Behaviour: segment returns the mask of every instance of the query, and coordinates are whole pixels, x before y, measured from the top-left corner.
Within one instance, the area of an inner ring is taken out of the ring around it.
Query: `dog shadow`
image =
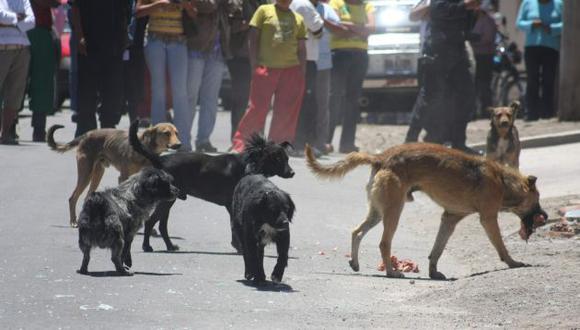
[[[228,256],[242,256],[243,254],[235,252],[227,252],[205,251],[191,251],[171,250],[161,250],[157,251],[153,251],[148,253],[155,253],[178,254],[192,254],[205,255]],[[263,257],[267,258],[272,259],[277,259],[278,257],[274,255],[266,255]],[[288,257],[289,260],[296,260],[299,258],[295,257]]]
[[[256,286],[252,280],[247,280],[237,280],[236,282],[243,284],[245,286],[254,288],[258,291],[269,292],[280,292],[293,293],[300,292],[293,289],[290,285],[283,283],[275,283],[270,281],[266,281],[265,285]]]
[[[371,274],[353,273],[321,272],[315,272],[315,274],[325,275],[342,276],[356,277],[379,278],[383,278],[391,280],[402,280],[427,281],[431,281],[452,282],[458,280],[457,278],[435,279],[430,278],[426,277],[419,277],[421,276],[411,277],[407,276],[399,278],[389,277],[385,274]]]
[[[89,272],[83,275],[93,277],[131,277],[124,274],[119,273],[115,271],[92,271],[94,272]],[[165,273],[147,272],[143,272],[137,271],[132,273],[135,275],[156,276],[169,276],[184,275],[181,273]]]
[[[506,267],[508,268],[504,268],[491,270],[479,272],[474,273],[466,276],[465,278],[469,278],[476,277],[488,274],[499,272],[508,271],[517,269],[519,268],[512,268]],[[550,266],[544,265],[526,265],[528,266],[520,267],[521,268],[547,268]]]
[[[169,236],[170,239],[175,240],[185,240],[185,238],[177,236]],[[160,234],[156,233],[152,233],[151,236],[151,237],[156,238],[158,238],[163,237]],[[142,232],[138,232],[137,231],[136,236],[144,236],[144,233]]]

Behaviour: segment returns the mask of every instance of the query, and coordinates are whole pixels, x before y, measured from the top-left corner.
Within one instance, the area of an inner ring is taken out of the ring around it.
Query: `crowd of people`
[[[342,126],[338,152],[358,151],[355,141],[356,127],[360,117],[359,100],[368,65],[368,36],[375,31],[375,10],[370,0],[275,0],[272,4],[262,0],[79,0],[0,0],[0,86],[2,90],[2,144],[18,144],[14,126],[26,92],[30,96],[29,107],[32,111],[33,141],[45,141],[46,115],[53,112],[56,53],[52,35],[54,8],[66,6],[71,27],[71,73],[69,93],[78,136],[92,129],[116,127],[123,113],[153,124],[172,120],[179,132],[183,151],[216,152],[210,139],[215,125],[222,79],[227,69],[231,78],[231,151],[240,152],[250,134],[263,131],[270,107],[274,110],[268,138],[277,142],[294,141],[297,154],[302,154],[306,143],[312,145],[317,156],[334,151],[332,143],[336,126]],[[473,0],[420,0],[411,13],[411,20],[421,21],[420,87],[406,141],[417,141],[422,129],[426,130],[424,141],[449,144],[455,148],[471,152],[465,144],[467,123],[472,119],[478,102],[482,110],[492,105],[491,84],[497,27],[491,13],[496,2]],[[526,92],[527,120],[554,117],[554,95],[562,19],[562,0],[523,0],[516,24],[526,35],[525,54],[528,82]],[[192,143],[192,126],[199,105],[199,116],[195,139]],[[470,49],[476,62],[475,74],[470,73]]]

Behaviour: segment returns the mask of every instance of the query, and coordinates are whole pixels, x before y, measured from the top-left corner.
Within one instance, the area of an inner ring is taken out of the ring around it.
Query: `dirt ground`
[[[515,217],[501,213],[500,220],[506,245],[512,257],[531,263],[531,267],[513,270],[499,262],[495,251],[481,233],[483,230],[476,219],[467,219],[461,223],[447,249],[454,257],[467,261],[471,276],[437,288],[430,288],[423,294],[417,295],[407,303],[417,305],[419,310],[431,311],[441,309],[452,311],[462,310],[465,315],[448,313],[454,327],[462,328],[471,327],[494,327],[509,328],[517,325],[518,328],[552,328],[577,329],[580,325],[580,309],[578,305],[580,301],[580,237],[551,239],[546,235],[550,225],[558,219],[551,219],[547,225],[537,230],[527,244],[521,241],[517,233],[519,224]],[[542,205],[550,215],[556,215],[558,209],[572,200],[578,200],[578,195],[543,200]],[[495,270],[490,270],[494,263],[498,263]],[[514,217],[514,221],[504,221],[510,217]],[[505,272],[514,272],[510,276],[506,276]]]
[[[363,150],[370,152],[379,152],[391,146],[399,144],[403,142],[407,131],[408,125],[378,125],[360,124],[357,133],[357,145]],[[556,119],[546,119],[533,122],[526,122],[517,119],[516,124],[521,138],[568,131],[573,131],[580,130],[580,122],[560,122]],[[467,131],[467,144],[481,143],[485,143],[486,137],[490,127],[490,121],[486,119],[480,119],[469,123]]]

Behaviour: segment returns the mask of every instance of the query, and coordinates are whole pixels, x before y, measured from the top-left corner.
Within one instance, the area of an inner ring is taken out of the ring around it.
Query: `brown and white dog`
[[[70,224],[73,228],[77,225],[76,214],[76,205],[79,197],[90,183],[89,194],[97,189],[107,166],[112,165],[120,172],[119,184],[151,163],[146,158],[133,150],[129,143],[127,131],[115,129],[99,129],[90,131],[65,144],[56,143],[53,135],[56,130],[64,127],[60,125],[52,125],[47,132],[47,143],[53,151],[63,153],[77,147],[77,184],[69,200]],[[159,154],[170,149],[177,149],[182,145],[178,137],[178,132],[174,125],[169,123],[161,123],[145,130],[138,138],[155,154]]]
[[[521,149],[518,131],[514,124],[518,112],[520,108],[520,102],[514,101],[507,107],[488,108],[491,115],[491,128],[487,136],[486,157],[502,164],[510,166],[514,168],[519,168],[519,158]]]

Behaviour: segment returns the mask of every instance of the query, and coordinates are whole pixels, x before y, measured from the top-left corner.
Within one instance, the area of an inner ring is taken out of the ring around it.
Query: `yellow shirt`
[[[338,14],[341,22],[350,22],[356,24],[365,24],[368,22],[367,15],[375,10],[373,5],[363,0],[361,4],[356,5],[348,4],[343,0],[330,0],[329,4]],[[344,38],[338,37],[332,34],[331,39],[331,49],[338,49],[353,48],[366,50],[368,47],[368,39],[360,37]]]
[[[257,9],[250,22],[250,26],[260,30],[259,48],[258,55],[258,64],[268,67],[275,68],[288,68],[298,65],[299,61],[297,53],[299,39],[306,39],[306,28],[301,15],[290,10],[286,11],[277,9],[275,5],[271,4],[261,6]]]
[[[153,12],[149,15],[148,32],[165,34],[178,35],[183,35],[184,33],[182,17],[182,7],[178,4],[171,4],[164,7]],[[154,0],[145,0],[144,3],[152,3]]]

